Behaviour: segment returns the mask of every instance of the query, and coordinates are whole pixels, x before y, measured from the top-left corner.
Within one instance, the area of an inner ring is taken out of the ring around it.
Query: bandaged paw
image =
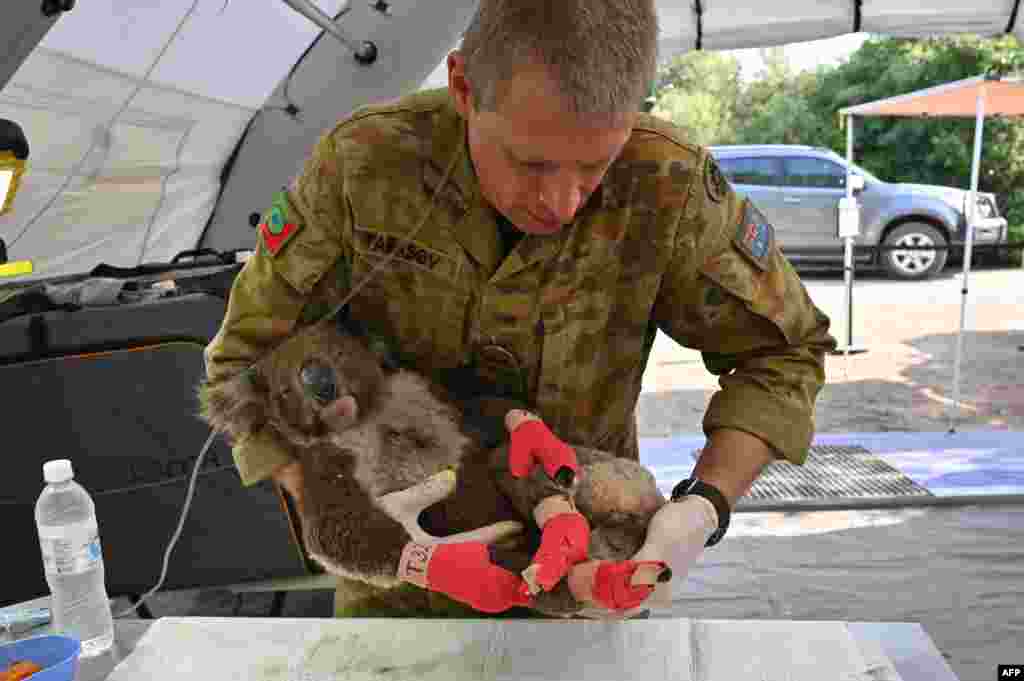
[[[588,606],[594,606],[614,611],[622,611],[637,608],[652,594],[656,585],[670,580],[673,572],[663,561],[589,561],[578,564],[571,569],[568,577],[570,590],[576,599]]]

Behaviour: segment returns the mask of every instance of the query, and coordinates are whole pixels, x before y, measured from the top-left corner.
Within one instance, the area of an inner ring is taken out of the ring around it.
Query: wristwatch
[[[697,478],[686,478],[676,485],[670,496],[670,502],[676,502],[688,495],[694,495],[703,497],[709,500],[716,509],[719,523],[718,528],[714,531],[706,542],[705,546],[710,547],[718,543],[724,536],[729,525],[731,512],[726,498],[718,488]]]

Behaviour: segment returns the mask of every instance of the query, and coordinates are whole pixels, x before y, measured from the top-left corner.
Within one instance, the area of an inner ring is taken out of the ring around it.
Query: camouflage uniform
[[[658,328],[683,345],[701,351],[708,370],[722,378],[703,420],[705,434],[722,427],[751,432],[769,444],[777,456],[798,464],[804,462],[814,431],[813,405],[824,380],[824,354],[836,346],[827,317],[815,307],[794,270],[777,249],[772,228],[752,204],[736,196],[705,149],[686,143],[678,129],[659,118],[640,113],[628,144],[571,224],[554,236],[525,235],[504,258],[494,211],[481,195],[465,140],[465,127],[445,89],[416,93],[393,103],[361,109],[321,137],[301,174],[278,198],[261,231],[260,246],[235,281],[223,327],[205,352],[211,381],[240,370],[296,326],[317,319],[390,253],[397,253],[352,299],[349,312],[378,336],[392,340],[405,362],[443,381],[453,371],[488,377],[499,387],[517,386],[554,432],[567,441],[638,458],[634,412],[648,355]],[[290,459],[269,433],[235,444],[234,457],[245,485],[253,484]],[[421,220],[455,152],[460,155],[422,230],[407,245],[400,242]]]

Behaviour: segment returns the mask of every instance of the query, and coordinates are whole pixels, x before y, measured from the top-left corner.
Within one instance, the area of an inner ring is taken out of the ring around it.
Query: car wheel
[[[937,275],[944,267],[949,254],[948,250],[927,251],[901,250],[890,250],[881,252],[881,263],[886,272],[894,278],[906,280],[917,280],[924,279]],[[887,247],[914,247],[947,246],[947,241],[941,232],[929,224],[916,222],[904,224],[891,231],[882,244]]]

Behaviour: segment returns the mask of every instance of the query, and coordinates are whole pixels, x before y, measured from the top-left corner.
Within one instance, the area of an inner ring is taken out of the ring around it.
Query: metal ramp
[[[862,446],[816,445],[810,448],[806,462],[801,467],[782,460],[769,464],[747,494],[737,504],[737,508],[744,510],[780,510],[806,506],[805,502],[829,507],[854,505],[858,502],[869,502],[873,505],[901,498],[908,502],[934,496],[929,491]]]

